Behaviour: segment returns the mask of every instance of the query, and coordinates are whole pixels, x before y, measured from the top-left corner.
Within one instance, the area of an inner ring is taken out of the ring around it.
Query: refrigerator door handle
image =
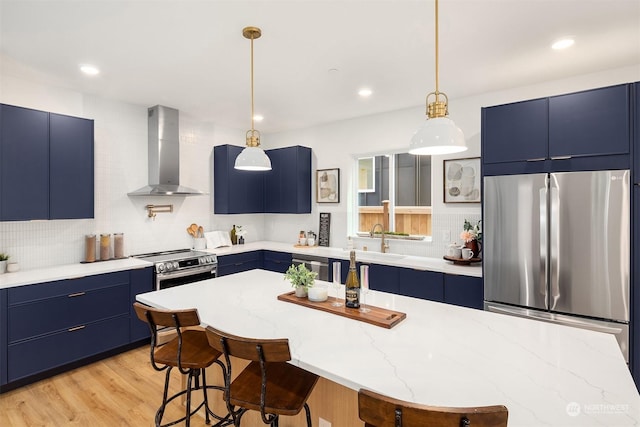
[[[559,286],[561,265],[560,252],[560,229],[559,225],[560,219],[559,206],[560,208],[559,191],[558,186],[554,179],[553,173],[550,178],[549,217],[550,222],[549,239],[549,255],[548,260],[549,264],[549,273],[548,277],[550,294],[549,299],[549,308],[552,310],[556,309],[557,303],[561,296]]]
[[[548,310],[547,286],[548,268],[549,268],[547,252],[548,252],[547,247],[548,247],[547,240],[548,233],[547,232],[548,223],[547,216],[547,185],[539,190],[539,240],[540,268],[541,272],[540,274],[541,280],[538,281],[539,293],[544,296],[544,308]]]

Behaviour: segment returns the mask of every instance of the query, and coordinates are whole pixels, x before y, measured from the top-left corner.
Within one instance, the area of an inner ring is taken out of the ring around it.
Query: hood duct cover
[[[128,194],[131,196],[200,195],[206,194],[201,191],[179,185],[179,111],[175,109],[158,105],[148,109],[148,185]]]

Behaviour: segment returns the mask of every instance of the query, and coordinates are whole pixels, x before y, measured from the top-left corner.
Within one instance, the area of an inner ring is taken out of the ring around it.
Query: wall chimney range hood
[[[180,185],[179,180],[179,113],[177,109],[158,105],[148,109],[148,185],[127,194],[131,196],[161,196],[176,195],[180,196],[201,195],[206,193]]]

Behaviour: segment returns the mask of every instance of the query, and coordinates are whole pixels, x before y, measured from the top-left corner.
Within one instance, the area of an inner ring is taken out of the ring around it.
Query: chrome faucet
[[[385,253],[389,250],[389,246],[385,241],[385,233],[383,225],[379,223],[376,223],[372,228],[370,232],[370,237],[373,238],[374,236],[375,230],[378,225],[381,231],[381,253]]]

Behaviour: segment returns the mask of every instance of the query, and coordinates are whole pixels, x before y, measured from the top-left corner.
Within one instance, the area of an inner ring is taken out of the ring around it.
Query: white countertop
[[[390,330],[278,300],[277,295],[290,291],[291,287],[281,274],[258,269],[201,282],[138,295],[138,301],[156,307],[168,309],[197,308],[203,323],[237,335],[264,338],[289,338],[294,364],[354,390],[364,387],[400,399],[433,405],[454,406],[506,405],[509,411],[509,426],[623,426],[640,424],[640,397],[615,339],[612,335],[373,291],[366,300],[371,304],[407,313],[407,318]]]
[[[106,273],[152,266],[149,262],[133,258],[90,263],[80,263],[0,274],[0,289],[45,282]],[[431,258],[393,254],[383,254],[375,252],[357,251],[357,260],[387,265],[454,274],[478,277],[482,276],[481,263],[466,266],[455,265],[443,259]],[[267,250],[300,254],[304,254],[349,260],[349,252],[340,248],[320,247],[296,247],[292,244],[266,241],[260,241],[241,245],[212,249],[203,250],[221,256],[259,250]]]
[[[379,252],[356,250],[356,257],[358,261],[369,262],[380,264],[460,275],[482,277],[482,270],[481,263],[466,265],[456,265],[441,258],[432,258],[395,254],[383,254]],[[268,250],[301,254],[349,260],[349,251],[339,248],[313,246],[311,247],[297,247],[293,244],[265,241],[260,241],[247,244],[204,250],[220,256],[257,250]]]
[[[133,258],[104,261],[91,263],[82,263],[65,265],[54,267],[22,271],[0,274],[0,289],[32,284],[73,278],[101,274],[153,266],[148,262]]]

